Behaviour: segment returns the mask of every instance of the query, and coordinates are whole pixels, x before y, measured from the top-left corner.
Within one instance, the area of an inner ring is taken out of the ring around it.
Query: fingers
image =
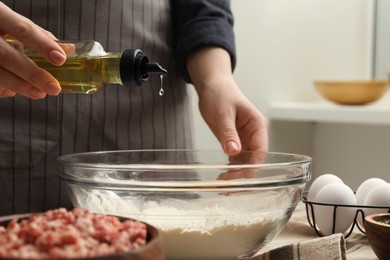
[[[45,97],[46,93],[42,90],[39,88],[33,86],[27,82],[18,77],[14,74],[0,67],[0,76],[1,74],[0,91],[3,89],[3,92],[1,97],[10,97],[6,94],[13,92],[26,97],[33,99],[41,99]]]
[[[226,115],[220,118],[220,122],[217,125],[216,135],[220,142],[224,151],[227,155],[232,156],[239,154],[242,148],[240,138],[236,129],[234,112],[232,116],[230,116]]]
[[[35,24],[30,20],[16,13],[9,8],[4,4],[0,1],[0,31],[4,34],[8,34],[21,42],[26,46],[38,51],[48,61],[56,65],[61,65],[65,62],[66,58],[65,52],[62,49],[53,39],[53,35],[45,31],[40,27]]]
[[[264,115],[259,112],[248,100],[242,99],[241,101],[230,107],[226,107],[222,110],[218,112],[213,125],[214,132],[220,142],[222,147],[226,154],[233,156],[239,154],[242,150],[255,151],[259,151],[263,153],[268,153],[268,122]]]
[[[216,121],[213,125],[215,134],[219,140],[223,149],[228,156],[237,156],[242,150],[256,152],[257,162],[259,161],[259,158],[264,158],[268,151],[268,122],[264,115],[259,112],[249,101],[244,101],[229,109],[225,108],[216,119]]]
[[[51,32],[46,30],[42,28],[41,28],[43,33],[51,39],[55,41],[58,40],[57,37],[54,36]]]
[[[0,88],[0,98],[5,98],[12,97],[16,95],[16,93],[8,89],[1,87]]]
[[[243,123],[240,127],[239,134],[244,143],[243,149],[253,151],[257,151],[260,153],[267,153],[269,145],[268,140],[269,140],[268,135],[268,128],[269,124],[265,116],[258,111],[254,111],[252,115],[252,119],[243,119],[248,123]]]
[[[59,83],[50,73],[38,67],[37,64],[30,59],[23,53],[13,47],[4,39],[0,37],[0,98],[5,97],[9,97],[18,94],[29,98],[36,99],[44,98],[46,94],[53,95],[58,95],[61,90]],[[0,1],[0,35],[13,38],[25,45],[35,50],[50,62],[56,65],[60,65],[64,63],[66,59],[66,55],[60,46],[56,43],[55,38],[51,33],[36,25],[28,19],[18,14],[13,11]]]
[[[39,98],[43,98],[46,94],[57,95],[60,93],[61,89],[58,82],[51,74],[37,66],[34,62],[12,47],[2,39],[0,37],[0,87],[5,88],[24,96],[36,99]]]

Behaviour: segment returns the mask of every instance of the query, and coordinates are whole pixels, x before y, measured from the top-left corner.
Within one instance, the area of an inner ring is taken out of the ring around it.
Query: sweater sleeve
[[[191,82],[186,66],[186,61],[189,55],[195,51],[205,46],[217,46],[225,49],[230,54],[232,67],[233,72],[236,62],[236,57],[235,42],[233,28],[234,20],[232,12],[230,8],[230,0],[171,0],[172,6],[172,18],[174,34],[174,49],[178,70],[187,82]]]

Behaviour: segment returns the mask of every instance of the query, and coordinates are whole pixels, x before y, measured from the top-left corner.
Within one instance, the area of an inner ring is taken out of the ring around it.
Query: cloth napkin
[[[312,239],[291,244],[276,248],[269,251],[256,256],[250,260],[323,260],[340,260],[338,259],[346,260],[346,245],[344,237],[342,234],[334,234],[329,236]]]

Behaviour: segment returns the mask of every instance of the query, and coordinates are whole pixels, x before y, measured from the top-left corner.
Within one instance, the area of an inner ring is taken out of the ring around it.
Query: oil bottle
[[[122,52],[106,52],[99,42],[93,41],[57,41],[64,50],[68,58],[62,66],[56,66],[48,62],[36,51],[26,47],[18,41],[11,39],[7,39],[7,42],[30,58],[40,67],[46,70],[54,76],[60,83],[63,93],[81,93],[90,94],[95,92],[101,88],[104,84],[118,84],[129,87],[141,86],[148,78],[152,74],[163,76],[168,72],[157,63],[150,62],[147,56],[139,49],[126,49]]]

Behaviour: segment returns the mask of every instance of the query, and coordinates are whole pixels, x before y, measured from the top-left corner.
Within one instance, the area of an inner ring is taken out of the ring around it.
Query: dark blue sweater
[[[232,71],[236,63],[236,54],[233,28],[234,20],[230,7],[230,0],[171,0],[172,6],[173,24],[175,44],[175,55],[178,65],[179,70],[187,82],[191,82],[186,67],[186,59],[191,53],[204,46],[217,46],[226,49],[230,55],[232,63]]]

